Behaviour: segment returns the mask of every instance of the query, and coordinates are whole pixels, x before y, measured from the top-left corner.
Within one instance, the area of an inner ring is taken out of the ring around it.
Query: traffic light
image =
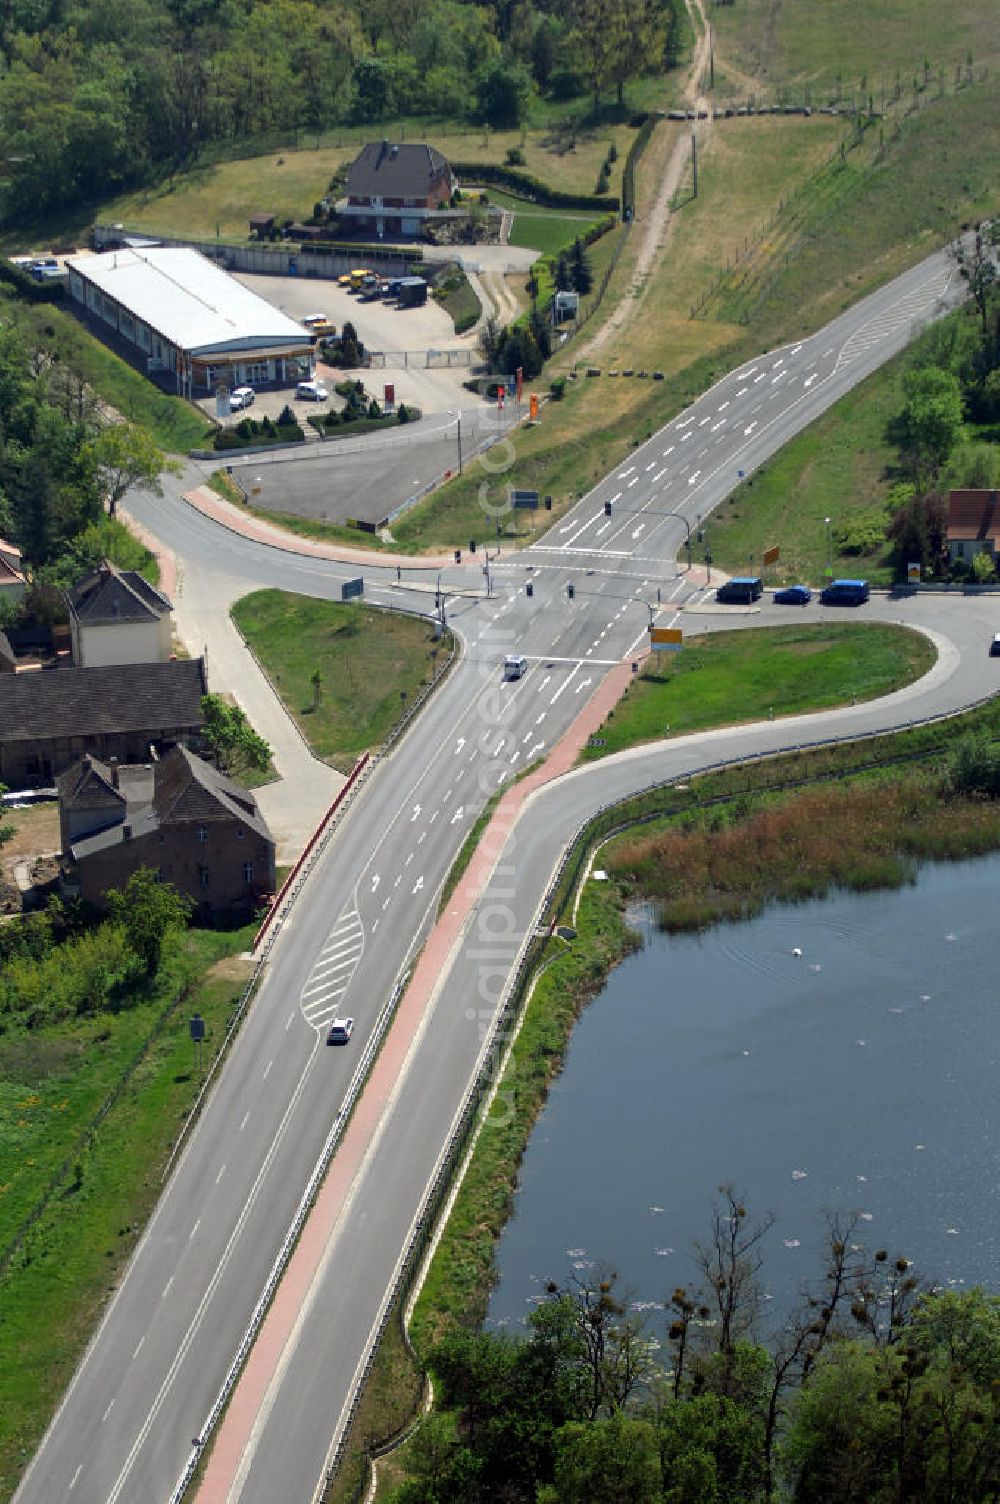
[[[476,544],[476,540],[472,539],[469,543],[469,553],[475,555],[477,546]]]
[[[575,595],[575,585],[572,583],[567,583],[567,595],[570,600],[574,599]]]
[[[552,511],[552,504],[553,500],[551,495],[546,495],[544,499],[544,506],[545,510]]]
[[[612,517],[612,504],[611,500],[606,500],[604,503],[604,512],[607,517]]]
[[[533,596],[533,582],[529,580],[526,584],[526,596],[530,598]]]
[[[460,549],[454,549],[454,561],[456,564],[460,564],[462,555]]]

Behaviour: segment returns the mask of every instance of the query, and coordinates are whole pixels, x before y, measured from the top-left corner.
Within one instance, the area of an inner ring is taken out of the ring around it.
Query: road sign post
[[[364,592],[364,584],[363,577],[358,577],[343,582],[341,589],[341,600],[344,602],[357,598],[362,597]]]

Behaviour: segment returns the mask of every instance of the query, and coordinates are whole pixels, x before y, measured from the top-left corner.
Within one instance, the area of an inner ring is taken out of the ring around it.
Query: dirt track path
[[[639,245],[631,280],[611,315],[601,328],[574,352],[576,360],[591,360],[630,325],[644,305],[648,277],[658,253],[668,244],[671,232],[670,205],[686,171],[690,150],[688,133],[684,132],[677,141],[669,157],[648,214],[634,222],[631,236],[639,235]],[[684,0],[697,37],[683,97],[687,108],[711,108],[700,90],[708,69],[710,41],[703,0]],[[692,122],[692,129],[698,138],[699,146],[711,129],[711,113],[707,119]]]

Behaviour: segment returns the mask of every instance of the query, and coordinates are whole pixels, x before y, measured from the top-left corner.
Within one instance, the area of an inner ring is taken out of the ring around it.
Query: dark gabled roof
[[[157,620],[172,609],[171,602],[151,585],[137,571],[122,571],[106,561],[67,592],[67,602],[71,613],[83,624],[92,625],[107,623],[146,622]]]
[[[78,809],[106,807],[109,801],[118,801],[124,810],[126,800],[122,792],[114,787],[112,771],[110,765],[89,754],[85,754],[83,758],[56,778],[56,784],[61,804]]]
[[[442,153],[427,145],[414,143],[397,145],[386,141],[367,143],[349,170],[346,190],[349,197],[424,197],[434,180],[449,167]]]
[[[1000,538],[1000,493],[996,490],[951,490],[949,497],[947,536],[949,540],[992,540],[996,544]]]
[[[249,216],[249,223],[251,227],[260,228],[270,228],[275,222],[275,216],[273,213],[261,212],[255,212]]]
[[[238,822],[269,842],[273,839],[252,795],[184,747],[176,746],[150,767],[121,766],[120,778],[127,800],[123,800],[121,813],[111,825],[80,837],[72,843],[71,853],[77,861],[130,839],[135,840],[170,826]],[[66,786],[81,776],[88,761],[110,773],[106,765],[86,757],[58,781],[61,803],[67,803]],[[132,774],[143,775],[134,780]]]
[[[203,660],[199,659],[83,668],[64,667],[0,676],[0,742],[38,741],[50,738],[140,732],[154,736],[182,728],[198,728],[204,723],[200,697],[208,692]]]
[[[154,809],[161,825],[236,819],[250,826],[266,838],[270,837],[253,795],[204,760],[193,755],[186,747],[174,746],[156,766]]]

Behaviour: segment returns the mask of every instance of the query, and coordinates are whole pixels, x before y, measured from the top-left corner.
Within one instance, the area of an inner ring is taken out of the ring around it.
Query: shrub
[[[292,426],[298,426],[298,420],[296,415],[290,405],[286,404],[279,415],[276,425],[280,428]]]
[[[550,392],[553,399],[557,401],[564,399],[566,384],[566,376],[561,376],[552,380],[550,384]]]
[[[400,403],[398,408],[397,417],[398,423],[401,425],[410,421],[410,414],[404,404]]]
[[[618,152],[616,144],[613,141],[609,146],[607,157],[607,164],[613,164],[618,158]]]
[[[507,149],[505,156],[505,164],[511,166],[524,166],[526,163],[525,153],[520,148],[515,146]]]
[[[332,409],[326,413],[323,423],[326,428],[331,428],[338,425],[341,421],[339,411]]]
[[[382,416],[382,413],[379,407],[377,400],[373,397],[369,403],[367,416],[371,419],[379,420]]]

